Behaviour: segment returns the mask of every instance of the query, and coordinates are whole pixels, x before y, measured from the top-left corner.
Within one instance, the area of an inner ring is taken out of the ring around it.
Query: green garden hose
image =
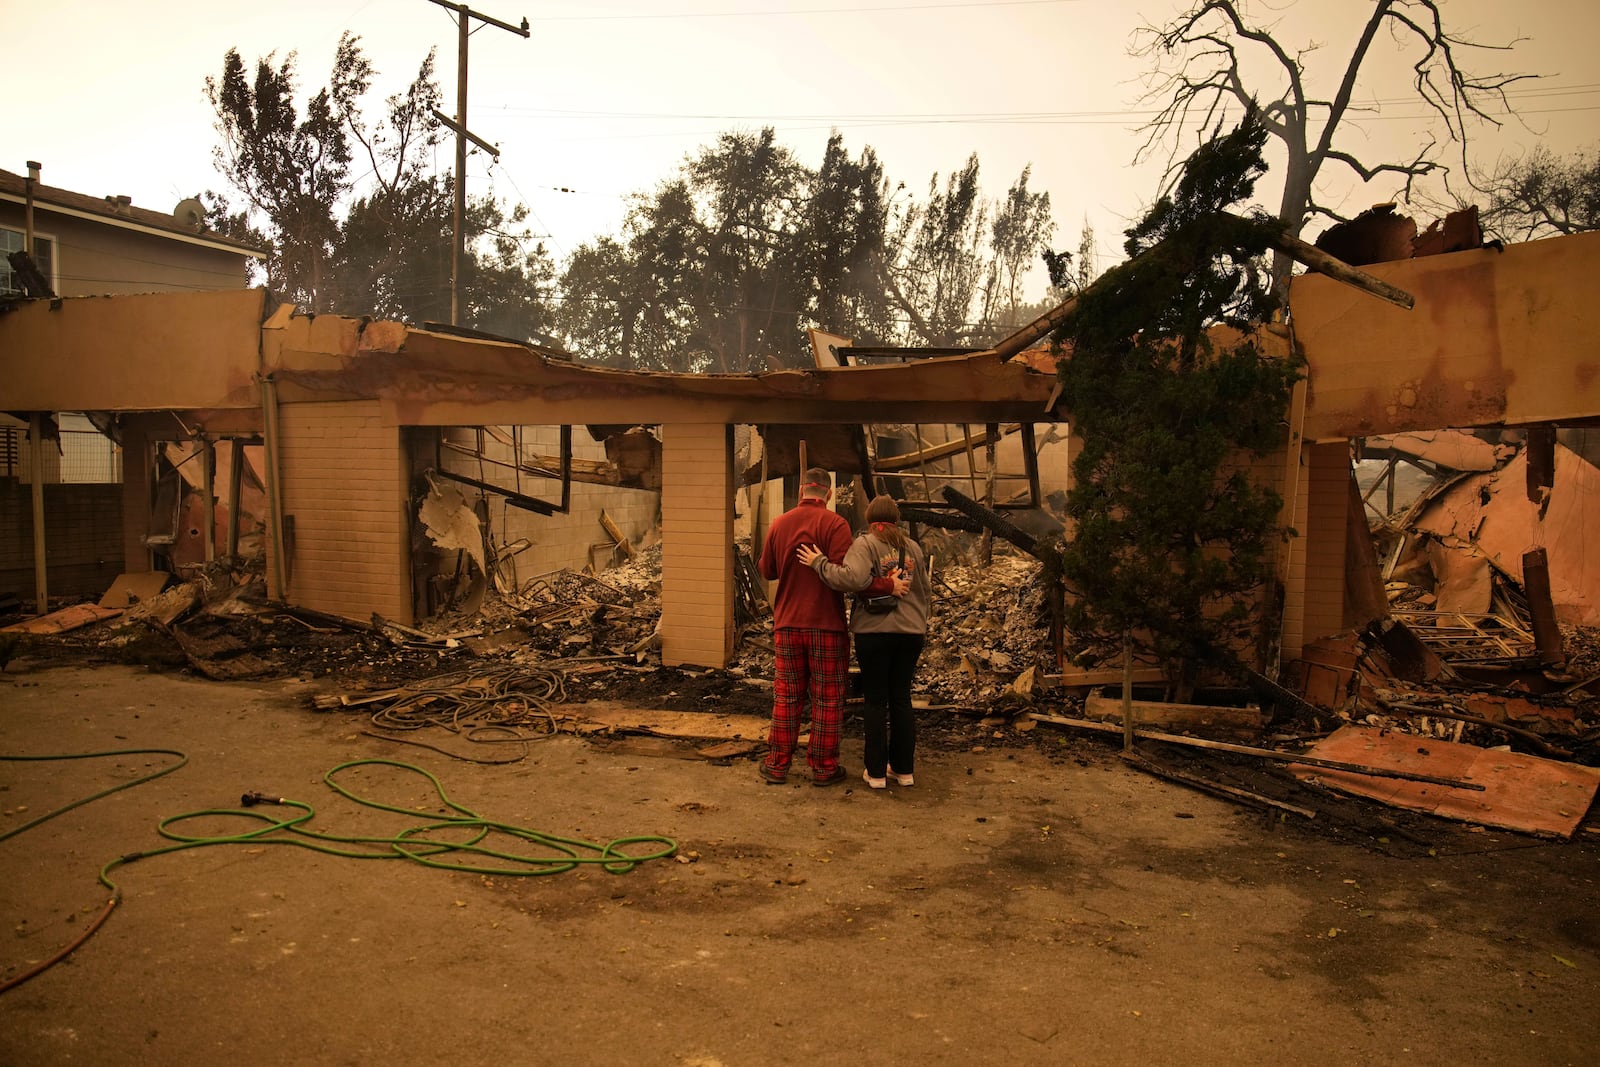
[[[0,983],[0,994],[19,985],[70,955],[101,926],[121,900],[121,889],[109,876],[114,869],[141,859],[195,848],[223,845],[291,845],[330,855],[356,859],[400,859],[443,870],[507,877],[527,877],[557,874],[591,865],[613,874],[625,874],[641,863],[672,856],[678,849],[675,840],[657,835],[628,836],[601,843],[553,835],[485,818],[450,799],[436,776],[414,765],[385,759],[361,759],[340,764],[323,775],[323,782],[336,793],[362,806],[414,817],[416,811],[361,797],[335,779],[344,771],[363,766],[389,767],[425,777],[450,814],[430,817],[391,836],[342,836],[309,829],[316,810],[303,801],[246,793],[240,807],[201,810],[167,817],[158,824],[158,832],[175,844],[124,854],[103,865],[98,880],[113,893],[101,912],[76,939],[55,956],[24,973]],[[135,749],[109,752],[46,756],[0,756],[0,760],[59,760],[135,754],[161,753],[179,757],[176,764],[66,805],[0,835],[0,841],[109,794],[170,773],[188,762],[183,753],[164,749]],[[242,818],[254,824],[231,835],[194,835],[177,829],[186,822],[206,818]],[[257,809],[263,804],[291,809],[293,813],[281,818]],[[655,845],[655,849],[630,853],[628,847]],[[510,839],[504,847],[494,847],[497,839]],[[540,854],[524,851],[531,844]],[[466,861],[449,858],[465,855]]]

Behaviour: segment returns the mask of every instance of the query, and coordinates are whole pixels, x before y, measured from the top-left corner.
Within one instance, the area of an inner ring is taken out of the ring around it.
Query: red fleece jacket
[[[800,545],[815,545],[831,562],[840,563],[851,545],[850,527],[845,519],[826,507],[823,500],[802,499],[797,506],[781,515],[771,524],[759,563],[760,573],[769,581],[778,581],[774,601],[774,628],[791,627],[846,631],[846,621],[843,595],[827,587],[814,570],[801,564],[795,553]]]

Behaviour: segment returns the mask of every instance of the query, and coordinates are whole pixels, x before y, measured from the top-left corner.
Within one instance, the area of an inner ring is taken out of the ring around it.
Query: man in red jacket
[[[827,587],[813,569],[798,562],[796,550],[800,545],[814,545],[832,562],[841,562],[851,543],[851,531],[845,519],[826,507],[832,492],[829,474],[818,467],[804,471],[798,504],[772,522],[758,566],[765,579],[778,582],[774,602],[774,643],[776,653],[773,708],[768,753],[760,767],[761,777],[771,784],[783,784],[787,777],[807,699],[812,712],[808,759],[814,786],[826,786],[845,780],[846,772],[838,762],[850,650],[843,595]]]

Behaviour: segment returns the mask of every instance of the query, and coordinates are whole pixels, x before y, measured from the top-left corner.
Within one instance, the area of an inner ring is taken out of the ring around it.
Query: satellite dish
[[[199,230],[204,228],[205,212],[204,206],[198,198],[188,198],[181,201],[173,210],[173,216],[179,225]]]

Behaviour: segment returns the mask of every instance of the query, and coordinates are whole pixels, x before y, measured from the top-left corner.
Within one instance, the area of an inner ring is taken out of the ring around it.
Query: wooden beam
[[[907,469],[970,450],[973,444],[987,441],[990,431],[986,428],[983,434],[969,434],[959,439],[935,446],[926,447],[916,452],[878,458],[873,467],[877,473],[885,473]],[[1000,426],[998,439],[1019,431],[1022,424],[1014,423]]]
[[[1078,298],[1074,296],[1037,318],[996,345],[993,350],[1003,361],[1009,359],[1043,338],[1070,319],[1075,312]]]
[[[1415,299],[1411,294],[1342,261],[1298,238],[1282,233],[1270,242],[1272,247],[1322,274],[1407,310],[1414,309]]]
[[[1467,781],[1375,767],[1222,742],[1145,730],[1134,730],[1137,738],[1257,757],[1282,762],[1380,777],[1418,781],[1476,791],[1485,791],[1485,785]],[[1096,732],[1122,734],[1124,726],[1038,713],[1029,713],[1029,718],[1039,722]]]
[[[1271,242],[1271,246],[1303,264],[1336,280],[1409,310],[1414,307],[1415,301],[1412,295],[1340,260],[1298,238],[1279,233]],[[995,345],[992,351],[1003,360],[1007,360],[1034,344],[1070,320],[1075,313],[1078,298],[1074,296],[1036,319]],[[1156,249],[1152,248],[1137,258],[1149,257]],[[1230,216],[1241,222],[1246,221],[1237,216]]]

